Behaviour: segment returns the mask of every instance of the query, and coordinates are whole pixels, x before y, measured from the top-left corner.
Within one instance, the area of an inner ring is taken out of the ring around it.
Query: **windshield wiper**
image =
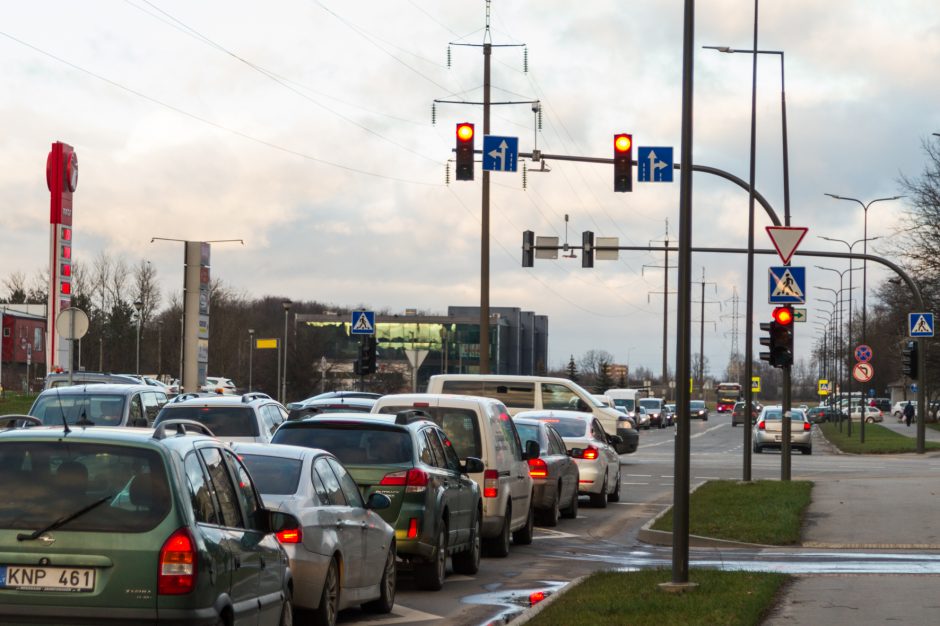
[[[112,494],[99,499],[71,514],[60,518],[45,527],[30,533],[19,533],[16,537],[17,541],[34,540],[44,533],[56,529],[85,514],[109,500],[113,498],[116,494]]]

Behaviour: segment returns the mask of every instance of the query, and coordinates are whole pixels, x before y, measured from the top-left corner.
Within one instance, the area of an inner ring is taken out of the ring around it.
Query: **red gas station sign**
[[[55,322],[60,311],[70,306],[71,296],[73,228],[73,216],[72,195],[77,187],[78,173],[78,162],[76,153],[72,147],[62,142],[54,142],[52,146],[46,162],[46,175],[47,185],[50,192],[50,277],[47,325],[47,339],[48,357],[46,361],[48,371],[52,371],[57,367],[69,367],[67,346],[61,346],[56,330]]]

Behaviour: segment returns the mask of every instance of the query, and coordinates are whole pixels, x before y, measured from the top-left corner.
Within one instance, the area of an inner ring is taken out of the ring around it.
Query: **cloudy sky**
[[[75,258],[89,261],[104,249],[133,263],[145,258],[157,267],[165,294],[182,288],[182,246],[150,238],[243,239],[245,243],[213,246],[212,276],[252,296],[273,295],[398,312],[410,307],[433,313],[479,302],[480,181],[444,183],[457,121],[475,121],[482,136],[482,110],[478,106],[441,104],[432,125],[432,100],[482,100],[482,53],[479,47],[452,46],[448,68],[448,43],[477,44],[484,42],[485,2],[289,0],[267,3],[233,0],[51,0],[3,3],[0,9],[0,216],[0,279],[17,270],[31,275],[48,264],[48,196],[43,171],[50,144],[58,139],[75,146],[82,169],[75,204]],[[785,51],[792,224],[811,228],[802,249],[845,250],[818,237],[861,240],[864,214],[858,205],[824,197],[825,191],[866,200],[899,194],[898,176],[923,170],[921,142],[940,130],[940,7],[935,0],[792,0],[761,3],[759,48]],[[536,133],[529,104],[494,107],[492,134],[518,136],[521,150],[610,158],[613,133],[633,132],[636,146],[676,146],[680,140],[682,1],[493,1],[490,33],[493,44],[526,44],[529,72],[523,73],[523,47],[495,48],[492,67],[493,100],[541,100],[543,129]],[[554,366],[594,348],[608,350],[621,362],[661,369],[663,255],[632,251],[587,271],[577,259],[546,260],[524,270],[519,262],[522,230],[579,241],[583,230],[619,238],[622,245],[647,245],[678,233],[678,184],[635,185],[633,194],[614,194],[611,166],[551,161],[549,173],[509,174],[493,173],[491,304],[530,309],[550,316],[550,360]],[[696,15],[694,162],[748,177],[751,56],[703,50],[702,45],[752,46],[753,1],[701,0]],[[732,342],[733,293],[746,294],[744,256],[696,254],[692,274],[705,282],[705,351],[714,374],[723,373]],[[723,180],[701,174],[694,177],[694,245],[745,247],[747,239],[747,193]],[[783,215],[779,57],[765,55],[759,62],[757,187]],[[890,242],[904,204],[874,204],[868,223],[874,253]],[[838,289],[838,277],[807,262],[810,317],[819,319],[813,285]],[[768,316],[766,269],[775,259],[757,257],[755,311],[760,320]],[[816,327],[807,324],[797,341],[798,353],[807,354]],[[757,246],[768,247],[765,214],[757,214]],[[669,361],[674,362],[674,322],[670,323]],[[869,283],[886,277],[870,266]],[[841,270],[848,264],[819,262]],[[697,352],[698,323],[691,338]]]

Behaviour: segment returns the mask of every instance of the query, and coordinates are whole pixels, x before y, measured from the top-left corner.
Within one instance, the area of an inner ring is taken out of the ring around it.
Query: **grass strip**
[[[885,454],[912,453],[916,452],[915,424],[910,427],[912,436],[902,435],[877,424],[865,424],[865,444],[860,444],[859,439],[859,431],[858,424],[853,424],[853,433],[851,439],[847,434],[847,430],[844,423],[842,433],[836,423],[824,423],[819,425],[823,434],[827,440],[843,452],[858,454]],[[927,450],[940,450],[940,443],[927,441],[925,445]]]
[[[783,586],[791,579],[790,575],[773,573],[692,569],[689,578],[697,587],[684,593],[666,593],[656,585],[671,581],[671,571],[663,569],[630,572],[602,572],[592,575],[558,599],[528,622],[532,626],[620,625],[641,626],[687,626],[693,624],[733,626],[750,626],[760,624],[776,603]]]
[[[35,399],[37,394],[24,394],[9,392],[5,392],[3,398],[0,398],[0,415],[22,414],[26,414],[31,407]]]
[[[812,483],[807,481],[775,481],[764,480],[749,482],[727,481],[709,481],[693,492],[690,498],[690,534],[726,540],[773,545],[793,545],[800,541],[802,521],[805,511],[809,504]],[[652,526],[652,530],[672,531],[673,523],[671,508]]]

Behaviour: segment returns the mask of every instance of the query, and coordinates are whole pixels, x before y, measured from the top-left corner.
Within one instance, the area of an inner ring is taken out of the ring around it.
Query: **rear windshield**
[[[454,448],[459,458],[464,459],[468,457],[482,458],[481,440],[477,415],[474,410],[468,409],[441,407],[418,407],[410,406],[385,406],[381,408],[380,413],[387,414],[396,414],[402,411],[418,408],[429,415],[444,431]]]
[[[248,454],[240,454],[240,458],[248,468],[250,475],[260,493],[266,495],[291,495],[296,493],[302,468],[302,460],[262,455]]]
[[[494,398],[502,402],[506,407],[535,409],[535,384],[530,382],[500,382],[477,380],[444,380],[442,387],[443,393]]]
[[[641,407],[648,409],[656,410],[660,410],[663,402],[659,399],[641,399],[639,402]]]
[[[698,410],[706,408],[705,407],[705,402],[703,401],[696,401],[694,400],[689,402],[690,409]]]
[[[155,421],[154,425],[169,419],[188,419],[200,422],[208,427],[216,437],[259,437],[258,421],[251,407],[227,406],[212,407],[194,405],[188,406],[164,407]]]
[[[125,396],[105,393],[97,393],[91,391],[83,394],[64,394],[48,393],[39,397],[32,408],[30,414],[42,420],[44,425],[61,425],[64,417],[67,423],[104,426],[116,426],[121,424],[124,412]]]
[[[396,464],[413,464],[413,456],[411,436],[409,432],[399,429],[385,428],[368,424],[353,424],[324,421],[307,423],[302,427],[280,428],[275,434],[272,443],[295,445],[326,450],[332,453],[344,464],[356,465],[361,464],[391,465]]]
[[[782,420],[782,409],[767,409],[762,416],[764,420]],[[805,421],[805,419],[803,411],[798,409],[793,409],[791,412],[791,421]]]
[[[547,416],[543,417],[536,416],[535,419],[551,424],[563,438],[567,437],[571,438],[578,437],[584,437],[587,429],[587,422],[583,420],[575,418],[555,417],[551,417]]]
[[[163,462],[157,451],[132,447],[78,442],[66,439],[54,442],[0,441],[0,480],[4,493],[0,501],[0,528],[36,531],[96,503],[100,503],[61,527],[63,531],[86,531],[131,533],[151,530],[169,513],[171,500]]]

